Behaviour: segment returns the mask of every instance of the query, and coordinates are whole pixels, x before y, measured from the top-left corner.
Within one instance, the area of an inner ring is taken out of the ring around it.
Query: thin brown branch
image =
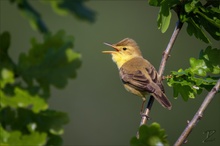
[[[197,124],[203,116],[203,114],[205,110],[211,101],[214,97],[214,96],[218,91],[220,87],[220,79],[219,79],[215,86],[212,89],[208,94],[204,100],[202,104],[196,113],[191,121],[190,121],[185,129],[174,145],[175,146],[179,146],[183,144],[186,140],[189,135],[193,129]]]
[[[161,62],[158,73],[159,74],[159,78],[161,78],[163,74],[165,67],[165,65],[170,53],[176,39],[183,25],[183,23],[179,21],[176,24],[176,26],[172,35],[166,49],[163,54]],[[150,96],[150,98],[148,102],[147,106],[143,114],[140,124],[140,126],[147,123],[147,122],[149,118],[149,114],[152,107],[154,101],[154,97],[152,96]],[[137,136],[138,138],[138,133]]]
[[[166,49],[163,53],[163,55],[159,69],[158,74],[160,78],[161,78],[165,69],[165,65],[170,53],[172,48],[179,33],[183,25],[183,23],[179,21],[176,23],[176,26],[169,42]]]

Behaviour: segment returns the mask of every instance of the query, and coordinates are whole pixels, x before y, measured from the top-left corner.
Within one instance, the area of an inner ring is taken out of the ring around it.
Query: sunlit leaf
[[[209,69],[210,72],[214,74],[220,74],[220,49],[214,48],[212,50],[211,46],[208,46],[205,50],[201,50],[199,58],[204,60],[204,61],[206,65]]]
[[[200,0],[188,0],[190,1],[185,1],[184,9],[186,13],[190,13],[191,12],[200,6],[201,6],[201,4]]]
[[[22,146],[39,145],[44,145],[46,142],[47,134],[45,133],[33,132],[29,134],[24,134],[19,131],[15,131],[7,132],[0,124],[0,145],[3,146],[13,146],[18,145]]]
[[[0,69],[0,87],[1,89],[5,87],[5,85],[7,85],[9,83],[14,83],[14,73],[12,71],[5,68],[4,67],[1,71]]]
[[[208,74],[206,72],[209,70],[207,66],[206,65],[205,61],[203,60],[192,58],[190,58],[191,71],[196,74],[201,76],[205,76]]]
[[[0,90],[1,98],[1,99],[0,103],[1,107],[6,107],[8,106],[14,108],[29,108],[33,110],[33,111],[37,113],[42,110],[46,110],[48,107],[48,106],[44,99],[40,97],[37,95],[32,95],[27,91],[17,87],[14,90],[14,95],[8,95],[4,93],[4,92]]]

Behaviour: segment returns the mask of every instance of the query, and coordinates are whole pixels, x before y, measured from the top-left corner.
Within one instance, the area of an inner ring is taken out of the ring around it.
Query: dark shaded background
[[[76,80],[70,80],[68,85],[65,89],[61,90],[53,88],[52,97],[50,100],[50,108],[64,111],[68,113],[71,119],[70,123],[65,126],[64,145],[129,145],[130,138],[135,135],[139,125],[140,119],[139,113],[142,100],[124,90],[118,76],[118,72],[116,66],[112,61],[110,56],[101,53],[102,50],[109,50],[109,47],[103,45],[103,42],[115,43],[126,37],[134,38],[139,45],[145,58],[147,58],[158,69],[163,51],[165,49],[174,28],[177,18],[173,12],[171,24],[167,32],[163,34],[158,30],[156,20],[159,9],[155,7],[150,7],[147,1],[101,1],[95,0],[87,2],[86,5],[97,12],[96,22],[92,24],[84,21],[80,21],[70,15],[62,17],[55,14],[50,6],[33,0],[30,2],[42,15],[42,17],[52,32],[56,32],[60,29],[64,29],[70,35],[74,35],[75,39],[75,45],[74,49],[81,53],[83,63],[80,69]],[[148,124],[155,122],[160,123],[168,135],[171,146],[186,126],[186,121],[191,119],[202,102],[207,92],[203,92],[198,98],[184,102],[181,98],[173,99],[172,90],[164,82],[167,95],[173,104],[172,110],[168,111],[155,102],[152,111],[150,115],[152,119]],[[20,53],[25,52],[30,48],[30,37],[35,37],[42,41],[41,35],[37,32],[32,30],[28,22],[20,13],[15,5],[10,5],[7,0],[0,0],[0,31],[10,31],[12,38],[10,50],[10,54],[16,62]],[[206,111],[204,116],[193,131],[190,136],[186,145],[193,146],[197,145],[208,146],[216,146],[220,141],[220,105],[220,96],[217,95]],[[166,67],[165,74],[169,74],[171,70],[186,69],[189,65],[189,58],[193,57],[197,58],[199,53],[200,49],[204,49],[208,46],[201,41],[189,36],[186,32],[186,24],[185,24],[176,42]],[[214,130],[217,132],[208,140],[214,140],[203,143],[206,137],[206,130]],[[219,48],[219,42],[213,40],[213,46]]]

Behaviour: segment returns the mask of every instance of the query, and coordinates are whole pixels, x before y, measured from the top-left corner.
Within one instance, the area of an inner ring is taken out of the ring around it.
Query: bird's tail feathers
[[[169,109],[170,111],[172,107],[171,103],[163,92],[159,92],[161,93],[152,93],[152,94],[154,97],[163,107]]]

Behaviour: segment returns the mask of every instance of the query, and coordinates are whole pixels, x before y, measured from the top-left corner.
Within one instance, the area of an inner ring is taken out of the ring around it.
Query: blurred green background
[[[142,100],[126,91],[119,80],[118,71],[115,64],[112,61],[110,55],[102,54],[101,51],[112,49],[103,45],[103,42],[115,43],[126,37],[133,38],[139,45],[145,58],[146,58],[158,69],[163,51],[165,49],[176,23],[177,18],[173,12],[171,24],[167,32],[163,34],[158,30],[156,20],[159,9],[154,7],[150,7],[146,0],[136,1],[127,0],[115,1],[106,0],[104,1],[94,0],[86,2],[87,6],[96,11],[96,19],[95,23],[89,23],[85,21],[80,21],[76,18],[72,16],[59,16],[55,14],[49,5],[43,4],[38,1],[32,0],[31,3],[41,14],[43,19],[52,32],[56,32],[60,29],[64,29],[68,35],[73,35],[75,39],[74,45],[74,49],[82,54],[82,65],[75,80],[69,80],[68,86],[62,90],[58,90],[52,87],[52,98],[50,98],[50,108],[57,109],[68,113],[71,120],[69,124],[65,126],[65,132],[63,136],[64,141],[64,145],[129,145],[129,141],[136,133],[139,126],[140,118],[140,108]],[[173,99],[172,90],[164,82],[166,93],[173,105],[172,111],[168,111],[155,102],[152,110],[150,114],[151,119],[148,124],[154,122],[158,122],[166,131],[169,141],[171,145],[175,142],[187,124],[186,121],[191,119],[201,104],[207,92],[203,92],[198,98],[184,102],[181,98]],[[0,32],[9,31],[12,36],[11,44],[9,52],[16,63],[20,52],[27,52],[30,47],[30,38],[35,37],[42,41],[41,35],[30,27],[29,23],[20,13],[16,7],[5,0],[0,0]],[[213,101],[205,112],[204,116],[189,136],[187,146],[201,145],[208,146],[217,146],[220,141],[220,96],[217,94]],[[171,70],[186,69],[189,65],[189,58],[193,57],[197,58],[201,49],[205,49],[207,45],[194,37],[190,37],[186,32],[186,23],[182,29],[178,37],[166,66],[165,75],[169,74]],[[209,142],[203,142],[207,136],[206,130],[216,130],[215,134],[210,137]],[[212,40],[213,46],[219,48],[220,44],[219,42]]]

